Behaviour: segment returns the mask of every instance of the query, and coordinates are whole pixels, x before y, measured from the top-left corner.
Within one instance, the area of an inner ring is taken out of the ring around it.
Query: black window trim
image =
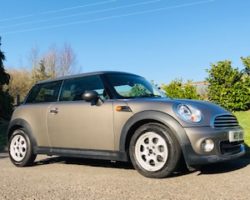
[[[60,100],[62,89],[64,85],[65,80],[69,80],[67,79],[63,79],[60,87],[58,95],[57,100],[56,102],[60,102]]]
[[[105,100],[105,101],[110,100],[124,99],[128,99],[129,98],[125,98],[119,95],[111,85],[107,76],[105,75],[108,75],[104,73],[102,74],[97,74],[85,75],[74,77],[57,80],[53,80],[39,83],[36,83],[30,90],[25,98],[23,102],[23,104],[46,104],[58,102],[73,102],[71,101],[60,101],[60,98],[65,81],[80,78],[94,76],[98,76],[101,80],[104,87],[109,97],[110,98]],[[31,92],[35,86],[40,85],[53,83],[55,82],[60,82],[60,87],[56,101],[48,102],[41,102],[31,103],[33,102],[27,103],[28,96],[29,97],[31,93]],[[118,74],[115,72],[107,73],[110,74]],[[131,75],[137,76],[139,75],[132,74],[128,74]]]
[[[56,102],[58,102],[58,98],[61,90],[62,84],[64,81],[65,80],[53,80],[48,82],[42,83],[38,83],[34,84],[34,85],[30,90],[25,98],[24,102],[22,103],[24,104],[50,104]],[[60,83],[60,87],[57,98],[56,97],[56,101],[46,102],[29,102],[27,103],[27,100],[30,95],[32,90],[33,90],[33,88],[37,86],[42,85],[53,83],[56,83],[54,82],[58,82]]]
[[[58,97],[56,102],[79,102],[79,101],[83,102],[81,101],[86,102],[83,100],[79,100],[71,101],[73,100],[69,101],[61,100],[60,99],[63,87],[65,82],[69,80],[78,79],[90,77],[95,77],[93,76],[99,77],[103,85],[104,89],[104,91],[105,89],[109,97],[109,99],[104,100],[106,101],[112,99],[111,93],[107,83],[106,84],[106,80],[104,80],[103,74],[92,74],[94,75],[90,74],[92,75],[83,76],[75,77],[64,79],[62,80],[62,84],[59,92]]]

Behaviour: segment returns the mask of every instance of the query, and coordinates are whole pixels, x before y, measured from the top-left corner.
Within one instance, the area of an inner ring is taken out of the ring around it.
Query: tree
[[[50,47],[47,53],[46,52],[42,58],[43,62],[44,60],[44,65],[46,69],[49,76],[49,77],[53,78],[62,76],[69,75],[73,72],[73,67],[76,61],[76,56],[73,50],[69,44],[64,44],[64,46],[60,49],[56,48],[56,46],[54,46]]]
[[[60,52],[59,53],[59,66],[57,71],[57,75],[59,76],[63,76],[71,74],[73,66],[74,66],[76,60],[76,56],[73,50],[69,44],[64,44],[64,46]]]
[[[232,111],[241,110],[245,110],[249,109],[250,99],[250,85],[249,76],[247,73],[248,70],[246,66],[245,69],[241,71],[237,68],[233,68],[231,61],[225,60],[226,61],[221,61],[215,64],[211,64],[211,68],[208,71],[209,75],[207,79],[209,83],[208,90],[208,96],[210,100],[222,106],[227,109]],[[243,63],[247,65],[247,60],[242,59]]]
[[[50,78],[54,78],[67,75],[72,74],[74,65],[75,65],[76,61],[76,56],[72,48],[69,44],[65,44],[60,50],[60,48],[58,49],[55,45],[51,46],[41,57],[39,54],[38,48],[32,48],[30,55],[30,59],[32,64],[33,74],[40,74],[39,77],[32,77],[35,78],[35,82],[41,80]],[[41,73],[46,74],[43,78]],[[43,65],[42,67],[41,69],[41,65]]]
[[[241,57],[242,62],[245,68],[244,68],[242,72],[243,74],[242,80],[244,84],[246,92],[246,94],[245,94],[248,100],[247,101],[246,105],[247,109],[250,109],[250,56],[246,57]]]
[[[147,93],[147,89],[141,85],[137,84],[135,84],[132,88],[129,94],[129,96],[133,96],[133,97],[146,95]]]
[[[33,84],[39,81],[48,79],[52,77],[52,75],[49,75],[46,71],[45,63],[44,60],[41,60],[38,66],[33,68],[32,71],[32,80]]]
[[[10,95],[16,99],[17,95],[18,96],[20,97],[20,101],[23,101],[27,94],[31,88],[33,84],[32,75],[31,77],[31,72],[24,69],[13,69],[9,71],[9,72],[11,76],[10,82],[8,87]],[[15,103],[17,103],[16,101]]]
[[[53,78],[58,77],[57,69],[58,57],[58,52],[55,46],[52,46],[43,56],[41,60],[45,61],[44,62],[44,65],[49,76],[49,77]]]
[[[245,58],[243,57],[241,57],[242,62],[245,67],[245,69],[243,71],[244,74],[245,72],[246,76],[247,74],[249,78],[250,74],[250,56],[249,56]]]
[[[200,99],[200,97],[197,92],[195,87],[193,86],[191,81],[186,82],[188,83],[183,83],[183,81],[181,80],[177,80],[177,79],[171,82],[171,83],[167,85],[163,85],[162,88],[166,93],[168,97],[175,98],[192,99]]]
[[[29,58],[28,56],[30,63],[31,61],[31,65],[32,69],[37,67],[39,63],[40,59],[40,57],[39,50],[37,46],[33,47],[32,47],[30,51]]]
[[[7,72],[6,74],[3,63],[5,59],[5,55],[4,54],[1,50],[0,48],[0,90],[1,92],[3,89],[3,85],[7,84],[8,85],[10,78],[10,76]],[[0,38],[0,46],[1,48],[1,36]]]
[[[12,100],[13,100],[10,95],[9,96],[8,90],[4,90],[3,86],[9,84],[10,76],[9,74],[5,72],[4,66],[3,63],[5,59],[5,57],[4,53],[3,53],[0,48],[0,119],[2,118],[5,119],[9,119],[11,115],[12,111]],[[1,36],[0,38],[0,46],[1,48]]]

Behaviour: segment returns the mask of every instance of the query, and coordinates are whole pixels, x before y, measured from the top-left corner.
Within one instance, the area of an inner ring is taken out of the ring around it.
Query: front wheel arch
[[[137,113],[130,118],[123,127],[121,133],[119,146],[119,150],[122,152],[127,152],[129,145],[130,140],[136,129],[143,125],[147,123],[158,123],[163,125],[170,129],[175,136],[179,144],[180,145],[185,157],[185,144],[190,143],[185,131],[178,121],[171,116],[165,113],[158,111],[143,111],[138,113]]]

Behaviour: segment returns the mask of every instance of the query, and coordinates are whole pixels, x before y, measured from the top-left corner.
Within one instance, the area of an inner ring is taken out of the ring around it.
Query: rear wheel
[[[148,123],[138,128],[135,132],[131,139],[130,143],[130,147],[129,151],[131,160],[133,165],[138,172],[147,177],[156,178],[162,178],[166,177],[172,173],[175,169],[180,159],[181,155],[181,150],[178,142],[175,137],[170,130],[166,127],[160,124],[156,123]]]
[[[36,157],[36,154],[34,154],[32,144],[28,134],[26,134],[24,129],[16,129],[11,136],[9,142],[9,155],[11,160],[13,164],[20,167],[27,166],[33,164],[34,161]]]

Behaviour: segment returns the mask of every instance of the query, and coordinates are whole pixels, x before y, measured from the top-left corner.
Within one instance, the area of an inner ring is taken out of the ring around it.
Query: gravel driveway
[[[68,159],[56,157],[51,157],[39,156],[35,166],[24,168],[17,168],[12,165],[6,153],[0,153],[0,199],[3,200],[7,199],[11,200],[15,199],[19,200],[26,199],[61,199],[83,199],[90,200],[107,199],[120,200],[137,199],[135,200],[145,199],[149,200],[154,199],[223,199],[250,199],[250,158],[244,158],[232,162],[207,166],[201,170],[184,174],[178,174],[170,178],[162,179],[152,179],[146,178],[138,174],[129,164],[121,163],[113,163],[106,161],[75,159]]]

